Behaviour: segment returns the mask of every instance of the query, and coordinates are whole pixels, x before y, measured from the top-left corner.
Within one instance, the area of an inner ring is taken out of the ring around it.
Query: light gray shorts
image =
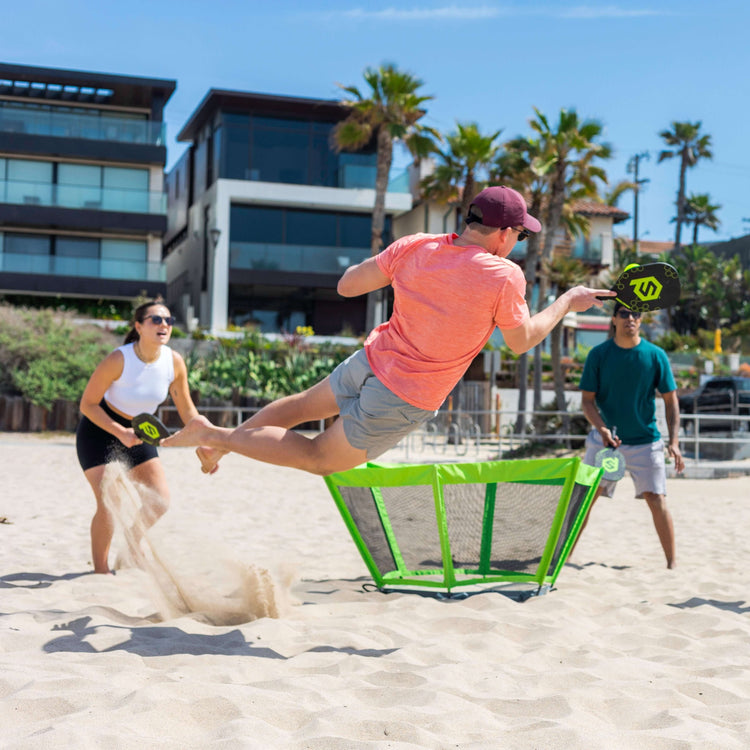
[[[394,394],[378,380],[371,369],[364,349],[360,349],[339,365],[330,376],[330,383],[338,405],[346,438],[353,447],[367,451],[367,459],[371,460],[393,447],[406,435],[434,416],[436,412],[415,407]]]
[[[630,473],[635,486],[636,498],[644,498],[644,493],[649,492],[666,496],[666,475],[663,439],[651,443],[636,445],[620,444],[619,449],[625,458],[627,469]],[[604,447],[601,435],[593,428],[586,438],[584,464],[594,466],[597,452]],[[602,480],[600,484],[601,494],[611,498],[617,481]]]

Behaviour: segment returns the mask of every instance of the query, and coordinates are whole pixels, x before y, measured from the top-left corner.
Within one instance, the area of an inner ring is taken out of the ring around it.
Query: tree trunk
[[[517,416],[514,430],[516,434],[521,435],[525,433],[527,398],[528,370],[528,353],[525,352],[519,356],[518,365],[518,382],[519,384],[518,395]]]
[[[686,182],[687,156],[684,151],[681,154],[679,184],[677,202],[676,231],[675,229],[675,252],[679,252],[681,245],[681,236],[682,226],[684,222],[684,210]]]
[[[461,208],[462,219],[466,219],[469,207],[475,196],[476,186],[473,170],[468,170],[466,175],[462,197]]]
[[[543,263],[550,261],[553,254],[556,230],[560,226],[565,198],[566,168],[565,160],[560,156],[549,198],[549,204],[545,224],[545,233],[542,257]],[[535,403],[535,411],[541,408],[541,343],[535,349],[534,399]],[[543,267],[540,273],[538,311],[543,310],[547,305],[547,298],[548,283],[546,271]],[[553,372],[557,365],[552,355]],[[537,360],[539,364],[539,373],[535,372]]]
[[[529,236],[525,263],[526,299],[529,308],[532,304],[533,291],[537,278],[540,236],[536,234]],[[518,411],[515,430],[517,434],[522,434],[525,430],[529,362],[527,353],[523,353],[519,362],[519,386]],[[540,200],[532,200],[530,212],[533,216],[539,215]],[[533,409],[537,410],[536,400]]]
[[[382,250],[382,236],[385,223],[385,201],[393,152],[393,141],[387,127],[382,127],[378,130],[377,139],[377,157],[375,198],[372,215],[371,234],[371,256],[377,255]],[[367,314],[366,323],[368,332],[385,321],[386,317],[384,290],[380,289],[370,293],[367,299]]]
[[[553,365],[556,411],[567,412],[567,402],[565,396],[565,375],[562,366],[562,349],[563,323],[561,320],[554,328],[551,333],[551,357]],[[564,414],[562,418],[562,430],[563,434],[569,434],[570,419],[568,415]]]

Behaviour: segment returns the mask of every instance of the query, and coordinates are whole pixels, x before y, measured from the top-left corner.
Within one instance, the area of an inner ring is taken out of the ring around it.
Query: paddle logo
[[[160,436],[159,431],[154,425],[148,422],[145,422],[140,425],[140,429],[145,435],[153,440],[158,440]]]
[[[663,286],[653,275],[641,278],[630,280],[630,284],[634,295],[644,302],[658,300],[662,292]]]
[[[620,462],[618,456],[608,456],[603,458],[601,466],[604,470],[605,474],[617,472]]]

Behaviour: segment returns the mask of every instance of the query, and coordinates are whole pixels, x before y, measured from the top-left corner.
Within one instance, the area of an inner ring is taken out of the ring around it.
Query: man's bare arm
[[[520,354],[529,350],[542,341],[563,318],[569,312],[582,312],[593,306],[602,307],[603,301],[597,297],[613,297],[617,294],[609,290],[587,288],[582,286],[576,286],[563,294],[546,308],[530,318],[519,327],[511,329],[501,329],[505,343],[509,346],[514,353]]]

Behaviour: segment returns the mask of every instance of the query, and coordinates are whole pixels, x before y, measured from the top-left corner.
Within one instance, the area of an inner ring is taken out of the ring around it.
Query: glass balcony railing
[[[396,174],[392,174],[387,188],[388,192],[401,193],[410,193],[409,184],[409,175],[408,170],[403,170]]]
[[[590,261],[600,261],[602,258],[602,235],[595,235],[590,237],[576,237],[571,248],[571,257]]]
[[[602,254],[603,240],[602,235],[595,235],[591,237],[576,237],[571,247],[570,257],[582,260],[597,262],[602,260]],[[513,260],[521,260],[525,258],[527,245],[524,243],[516,243],[508,257]]]
[[[0,271],[45,275],[130,280],[139,281],[143,280],[164,282],[166,278],[166,268],[162,263],[130,260],[106,259],[6,253],[0,252]]]
[[[376,181],[376,166],[348,165],[339,166],[339,187],[351,189],[374,189]],[[407,170],[403,170],[395,174],[391,173],[391,177],[386,191],[396,193],[409,193],[409,176]]]
[[[17,181],[0,180],[0,203],[19,204],[127,212],[131,213],[166,214],[166,194],[161,192],[153,192],[129,189],[122,189]]]
[[[367,258],[370,254],[369,248],[353,248],[318,246],[286,245],[267,243],[247,243],[231,242],[230,247],[230,268],[239,269],[266,270],[290,272],[321,273],[340,275],[346,268]]]
[[[166,142],[166,123],[135,119],[74,114],[67,112],[56,112],[52,109],[46,110],[35,110],[9,106],[0,107],[0,132],[8,133],[12,132],[39,135],[164,146]]]

